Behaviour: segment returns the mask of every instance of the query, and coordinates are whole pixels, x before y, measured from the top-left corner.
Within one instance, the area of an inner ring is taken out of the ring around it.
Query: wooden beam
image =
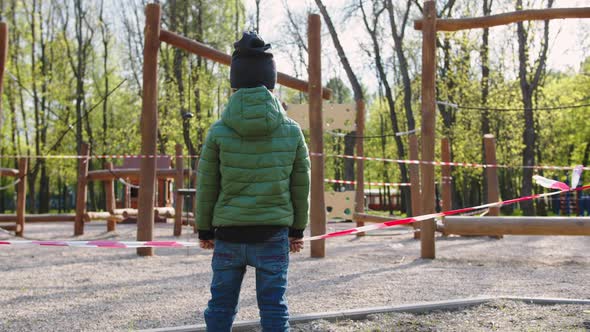
[[[27,182],[27,178],[28,158],[20,158],[18,163],[19,169],[19,174],[21,174],[19,183],[17,185],[17,199],[16,206],[17,204],[16,213],[16,225],[15,236],[23,236],[24,229],[26,220],[25,216],[26,212],[26,200]]]
[[[326,234],[326,214],[324,196],[324,170],[323,137],[322,102],[321,51],[321,20],[319,14],[310,14],[308,17],[308,27],[309,87],[308,94],[309,98],[310,140],[310,151],[315,154],[311,156],[311,186],[310,209],[311,231],[312,236]],[[325,257],[325,240],[317,240],[310,243],[311,251],[311,257],[316,257],[320,258]]]
[[[106,197],[106,208],[107,212],[112,213],[116,208],[116,199],[114,187],[114,179],[104,180],[105,195]],[[111,220],[107,219],[107,232],[111,232],[116,230],[116,222]],[[112,162],[108,162],[104,164],[106,169],[111,171],[113,170],[113,166]]]
[[[148,4],[146,8],[145,39],[144,45],[142,113],[141,124],[141,155],[156,155],[156,149],[158,126],[158,54],[160,43],[160,29],[161,9],[159,4]],[[139,189],[138,200],[137,241],[153,241],[154,215],[154,206],[156,183],[156,158],[141,158],[139,181],[141,185]],[[140,256],[153,256],[153,248],[138,248],[136,253]]]
[[[81,156],[83,156],[79,163],[78,174],[78,179],[76,195],[76,217],[74,227],[74,235],[76,236],[83,235],[84,231],[84,215],[86,211],[87,195],[87,181],[89,162],[89,145],[86,143],[82,143],[81,148]]]
[[[88,212],[84,213],[83,218],[84,222],[89,222],[93,220],[107,220],[110,216],[111,218],[111,213],[109,212],[99,211],[101,212]]]
[[[106,195],[106,210],[111,213],[116,209],[116,202],[114,186],[114,177],[109,179],[104,180],[105,189]],[[111,162],[106,162],[105,164],[105,168],[109,171],[113,171],[113,163]],[[86,177],[89,178],[90,176]]]
[[[411,184],[410,190],[411,200],[411,216],[416,216],[420,215],[421,196],[420,193],[420,182],[419,165],[414,163],[409,165],[410,180]],[[411,133],[409,136],[409,155],[411,160],[419,160],[419,151],[417,138],[415,134]],[[415,230],[420,228],[420,221],[411,223]],[[420,232],[416,231],[414,234],[414,239],[420,239]]]
[[[140,175],[140,168],[131,168],[127,169],[98,170],[88,171],[88,181],[105,181],[111,179],[122,178],[139,179]],[[159,179],[171,179],[177,176],[177,169],[156,169],[156,177]],[[189,170],[185,169],[183,172],[185,177],[188,177],[189,175],[196,176],[196,172],[189,173]]]
[[[422,50],[422,120],[421,124],[422,146],[422,151],[421,160],[425,162],[420,165],[421,180],[421,214],[429,214],[435,212],[435,190],[434,165],[428,162],[434,161],[435,143],[435,117],[436,113],[435,94],[436,82],[435,84],[436,72],[436,7],[434,1],[426,1],[424,5],[424,28],[422,32],[423,37]],[[436,224],[434,219],[421,221],[421,258],[435,259],[435,236]]]
[[[590,236],[590,217],[497,217],[485,216],[481,217],[473,216],[449,216],[444,218],[445,229],[449,234],[464,235],[551,235]]]
[[[231,56],[197,41],[184,37],[173,32],[162,29],[160,32],[160,40],[164,42],[194,54],[199,55],[216,62],[229,66],[231,63]],[[296,78],[288,75],[281,72],[277,72],[277,83],[299,91],[306,92],[308,91],[308,82]],[[332,90],[328,88],[323,88],[322,93],[322,97],[327,100],[331,99],[332,94]]]
[[[136,209],[124,209],[124,210],[122,213],[123,218],[127,219],[128,218],[136,218],[138,215],[138,210]]]
[[[436,31],[455,31],[469,29],[486,28],[525,21],[540,20],[562,19],[571,18],[590,18],[590,7],[581,7],[577,8],[557,8],[545,9],[525,10],[481,17],[457,19],[437,19]],[[414,28],[417,30],[423,30],[424,24],[424,19],[414,21]]]
[[[379,223],[388,222],[386,221],[396,220],[400,219],[400,217],[394,216],[381,216],[373,215],[362,213],[354,213],[353,215],[353,219],[358,222]],[[412,224],[403,224],[402,226],[412,227]]]
[[[356,159],[356,174],[355,197],[355,213],[363,213],[365,205],[364,180],[364,160],[359,158],[360,159]],[[364,154],[364,140],[363,140],[365,125],[365,105],[364,100],[357,100],[356,105],[356,153],[357,157],[362,157]],[[364,226],[364,222],[357,220],[356,225],[358,227]],[[358,232],[356,236],[364,236],[365,232]]]
[[[154,210],[154,214],[160,216],[168,218],[171,218],[175,216],[175,208],[173,207],[155,207]]]
[[[115,209],[112,214],[114,215],[118,215],[122,216],[131,214],[133,216],[137,216],[137,209],[127,208],[123,208],[121,209]]]
[[[182,144],[176,144],[175,149],[176,156],[175,161],[176,174],[174,179],[175,191],[174,199],[175,209],[175,220],[173,232],[173,236],[180,236],[182,232],[182,214],[184,203],[184,194],[178,193],[178,189],[183,188],[184,177],[183,166],[183,157],[182,159],[183,148]]]
[[[0,176],[7,176],[14,177],[18,177],[19,173],[18,169],[2,168],[0,168]]]
[[[44,214],[32,215],[28,214],[30,215],[25,215],[25,223],[48,222],[75,222],[75,214]],[[13,222],[17,220],[16,214],[2,214],[0,217],[0,222]]]

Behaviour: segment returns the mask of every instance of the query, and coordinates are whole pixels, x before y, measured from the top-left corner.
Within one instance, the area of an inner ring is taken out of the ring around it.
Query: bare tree
[[[363,0],[359,0],[359,6],[362,14],[364,25],[372,40],[373,52],[374,59],[380,81],[385,91],[385,95],[389,109],[390,121],[392,126],[393,132],[400,132],[397,112],[395,108],[395,100],[393,94],[382,59],[379,41],[381,40],[379,33],[379,23],[380,15],[386,10],[386,6],[380,3],[374,2],[372,11],[371,22],[370,22],[362,1]],[[406,155],[404,146],[401,136],[395,134],[394,138],[399,159],[406,160]],[[410,181],[406,164],[401,163],[399,164],[401,175],[401,180],[405,183]],[[402,197],[403,201],[402,206],[406,203],[410,201],[410,194],[408,188],[402,188]]]
[[[489,56],[489,28],[483,28],[482,41],[480,50],[481,66],[481,75],[482,75],[480,84],[481,92],[481,105],[485,108],[481,114],[481,127],[482,137],[485,135],[490,133],[490,125],[489,112],[487,108],[489,92],[490,63]],[[483,0],[483,15],[488,17],[491,13],[493,0]],[[483,172],[484,179],[483,184],[483,200],[487,203],[487,173]],[[485,148],[482,140],[481,148],[482,154],[482,159],[485,163]]]
[[[98,17],[101,35],[101,39],[103,48],[103,68],[104,88],[103,99],[102,130],[103,128],[102,137],[102,144],[105,154],[107,149],[108,117],[108,104],[109,82],[109,74],[110,74],[108,61],[109,55],[109,43],[111,36],[110,28],[108,24],[104,18],[104,0],[101,0],[100,6],[99,17]]]
[[[534,64],[531,67],[529,55],[530,54],[529,39],[530,28],[526,28],[523,22],[517,22],[518,51],[519,57],[519,79],[524,111],[525,128],[523,134],[523,142],[524,146],[523,155],[523,164],[526,168],[523,169],[522,196],[527,196],[532,194],[532,181],[533,169],[532,167],[535,163],[535,149],[536,137],[534,121],[534,109],[533,98],[541,80],[545,73],[548,48],[549,46],[549,22],[547,19],[544,23],[543,37],[538,56]],[[526,201],[520,204],[524,214],[529,216],[535,214],[532,201]],[[516,0],[516,10],[523,10],[522,0]],[[553,4],[553,0],[547,0],[547,8],[551,8]]]
[[[137,96],[141,99],[142,93],[141,74],[143,57],[142,53],[144,40],[142,25],[143,21],[139,14],[143,12],[140,6],[137,5],[136,1],[131,1],[129,2],[122,2],[123,10],[121,11],[123,26],[125,34],[125,38],[127,45],[126,49],[128,50],[128,60],[131,71],[132,81],[136,88]]]
[[[411,4],[411,0],[407,0],[401,23],[398,25],[394,11],[392,0],[386,0],[386,6],[389,16],[390,26],[392,35],[394,42],[394,48],[397,58],[399,64],[398,68],[401,74],[404,91],[404,105],[408,129],[409,130],[415,130],[415,121],[412,109],[412,93],[411,82],[408,63],[404,50],[404,44],[405,30],[408,25],[409,14],[412,6]]]
[[[308,51],[306,42],[303,36],[302,27],[305,27],[304,18],[289,9],[288,1],[284,0],[283,5],[286,10],[288,22],[289,23],[285,25],[287,32],[285,33],[286,43],[290,43],[295,45],[297,49],[297,52],[288,52],[288,55],[293,65],[295,72],[295,76],[299,77],[302,72],[307,72],[307,53]],[[299,103],[303,103],[306,98],[304,92],[298,91]]]
[[[342,64],[352,87],[354,98],[356,102],[364,102],[364,97],[362,89],[358,79],[352,68],[343,48],[330,16],[321,0],[315,0],[316,3],[327,26],[333,42],[338,54],[338,56]],[[351,155],[354,154],[355,138],[356,132],[352,132],[345,136],[345,154]],[[354,160],[348,158],[345,162],[344,180],[354,180]],[[348,189],[351,189],[349,185]]]
[[[72,46],[68,37],[70,20],[70,9],[65,2],[62,10],[62,19],[64,40],[67,58],[75,78],[75,98],[76,130],[76,137],[77,153],[81,154],[81,146],[84,139],[83,133],[85,128],[91,152],[92,154],[94,141],[92,127],[90,124],[90,118],[83,113],[86,107],[86,91],[87,65],[91,63],[90,59],[95,30],[93,22],[90,22],[91,15],[83,0],[74,0],[73,3],[74,27],[73,26],[75,45]],[[94,183],[90,182],[88,191],[91,204],[96,208],[96,204],[94,190]],[[81,161],[82,160],[78,160],[78,165]]]
[[[260,31],[260,5],[262,1],[260,0],[255,0],[256,12],[256,16],[255,18],[256,22],[256,26],[255,28],[257,33],[261,32]]]

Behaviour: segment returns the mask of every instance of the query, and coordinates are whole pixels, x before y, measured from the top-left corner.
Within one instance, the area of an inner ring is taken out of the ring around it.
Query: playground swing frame
[[[280,72],[276,73],[278,83],[300,91],[307,92],[309,96],[310,130],[311,174],[311,232],[313,236],[326,233],[324,193],[324,166],[323,143],[322,99],[330,99],[332,90],[322,87],[321,81],[321,20],[319,15],[311,14],[308,21],[309,65],[309,82],[303,81]],[[141,154],[145,156],[155,155],[158,123],[157,107],[158,85],[158,50],[162,42],[225,65],[231,65],[231,56],[198,42],[161,28],[161,9],[159,4],[147,4],[146,9],[145,38],[143,58],[143,85],[141,135]],[[155,158],[142,158],[140,166],[139,180],[141,184],[138,200],[138,222],[137,241],[153,241],[153,204],[155,196]],[[355,212],[363,212],[364,204],[364,195],[363,160],[357,160],[357,183],[355,197]],[[356,123],[357,135],[362,137],[364,129],[364,102],[356,101]],[[311,257],[325,257],[325,239],[311,243]],[[137,254],[141,256],[153,256],[153,248],[137,248]],[[357,156],[363,156],[363,142],[361,137],[357,143]],[[356,224],[362,226],[362,221]]]
[[[422,121],[421,126],[422,144],[420,174],[421,172],[421,213],[425,214],[434,213],[435,209],[434,203],[435,187],[434,165],[430,162],[434,160],[435,133],[436,97],[436,37],[438,31],[453,31],[498,26],[525,21],[576,18],[590,18],[590,7],[572,8],[559,8],[532,10],[525,10],[482,17],[455,19],[437,19],[436,2],[431,0],[424,2],[422,19],[414,21],[414,29],[422,31],[422,90],[421,94],[422,108]],[[421,258],[435,259],[435,233],[436,225],[434,219],[421,221]],[[494,233],[511,234],[510,227],[516,227],[512,224],[506,224],[501,227],[494,228]],[[588,227],[588,221],[578,221]],[[549,220],[548,223],[559,223],[559,221],[553,221]],[[501,219],[493,219],[497,222],[502,222]],[[455,229],[461,227],[457,224]],[[489,224],[494,222],[489,220]]]

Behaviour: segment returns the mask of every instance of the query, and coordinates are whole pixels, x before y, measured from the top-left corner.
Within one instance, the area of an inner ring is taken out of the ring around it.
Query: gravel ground
[[[459,237],[437,238],[437,260],[419,260],[420,242],[412,239],[412,234],[400,234],[398,229],[370,233],[365,238],[345,237],[327,240],[327,257],[323,259],[310,259],[308,244],[304,253],[292,255],[288,295],[291,314],[299,314],[472,297],[483,295],[497,296],[503,295],[535,297],[590,298],[590,242],[587,237],[544,237],[506,236],[502,241],[483,237]],[[155,257],[138,257],[133,249],[113,249],[0,246],[0,331],[122,331],[203,323],[202,316],[209,294],[211,252],[198,249],[157,249]],[[73,223],[63,224],[28,224],[25,235],[37,239],[72,239]],[[239,320],[254,319],[258,317],[252,269],[246,274],[240,300]],[[135,225],[118,225],[118,231],[107,235],[105,223],[86,223],[86,235],[82,239],[108,238],[122,240],[135,240]],[[173,240],[171,224],[156,224],[155,235],[158,240]],[[351,223],[329,224],[329,231],[351,228]],[[196,240],[186,227],[180,240]],[[0,239],[12,238],[0,232]],[[426,327],[437,324],[424,322]]]
[[[345,320],[331,323],[323,320],[297,325],[292,328],[292,332],[315,331],[320,332],[336,331],[340,332],[367,331],[406,331],[419,332],[442,331],[464,331],[468,332],[485,331],[540,331],[590,331],[590,311],[588,306],[572,305],[558,305],[550,306],[525,304],[521,302],[509,301],[495,301],[459,311],[436,311],[425,314],[418,314],[398,313],[369,316],[367,320],[357,321]]]

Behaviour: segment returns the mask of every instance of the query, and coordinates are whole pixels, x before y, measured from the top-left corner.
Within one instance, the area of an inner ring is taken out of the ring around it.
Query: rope
[[[109,169],[110,172],[119,182],[128,187],[136,189],[139,189],[140,187],[139,185],[135,185],[126,181],[120,177],[119,177],[116,175]]]
[[[416,132],[419,131],[419,128],[415,128],[415,129],[407,131],[392,133],[394,134],[375,135],[361,136],[353,135],[349,135],[349,137],[356,138],[370,139],[377,138],[392,137],[408,135]],[[349,134],[344,133],[340,133],[331,131],[326,131],[327,134],[329,134],[333,136],[341,137],[345,137]]]
[[[21,178],[17,178],[13,183],[0,187],[0,191],[1,191],[5,190],[17,184],[21,181]]]
[[[473,110],[504,111],[517,111],[530,110],[547,111],[569,109],[575,109],[579,108],[590,107],[590,104],[583,104],[565,105],[549,107],[519,108],[497,108],[482,106],[476,106],[462,105],[449,102],[445,101],[437,101],[436,103],[439,105],[447,106],[458,109],[469,110]]]
[[[127,154],[99,155],[94,154],[90,156],[76,155],[0,155],[0,159],[17,159],[21,158],[36,159],[96,159],[117,159],[130,158],[143,159],[156,158],[171,157],[180,158],[197,158],[201,156],[199,155],[149,155]]]
[[[535,165],[531,166],[519,165],[521,166],[498,164],[488,164],[472,163],[454,162],[432,161],[410,160],[405,160],[385,158],[375,157],[369,157],[349,155],[320,154],[311,152],[310,156],[322,156],[338,158],[352,159],[387,162],[393,163],[416,164],[426,164],[438,166],[470,167],[473,168],[523,168],[541,169],[548,170],[573,170],[575,167],[565,166]],[[590,166],[584,166],[583,170],[590,170]]]

